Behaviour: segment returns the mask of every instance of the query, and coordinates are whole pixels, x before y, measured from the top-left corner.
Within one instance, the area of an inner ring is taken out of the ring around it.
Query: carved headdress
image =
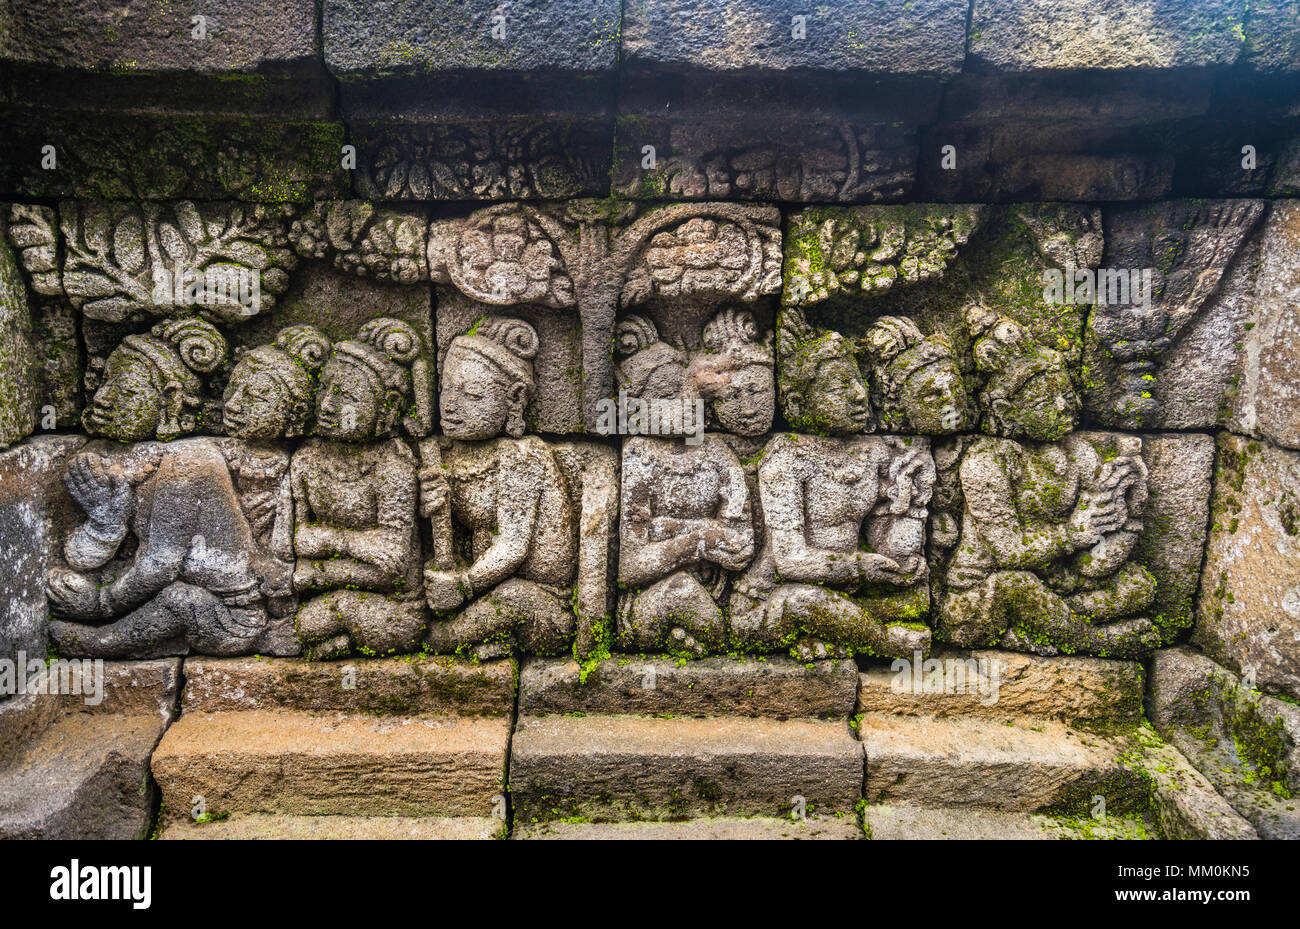
[[[505,428],[508,434],[518,439],[525,431],[524,411],[532,401],[536,393],[536,383],[532,362],[540,349],[540,339],[534,327],[523,320],[511,317],[487,316],[470,332],[453,339],[449,350],[460,349],[475,354],[506,376],[512,385],[522,386],[521,402],[511,409]]]
[[[376,386],[400,398],[400,407],[386,405],[387,420],[377,425],[377,434],[382,435],[390,431],[399,418],[409,434],[416,436],[427,435],[432,426],[431,385],[426,362],[421,356],[421,343],[418,333],[408,324],[396,319],[381,317],[364,324],[354,339],[337,343],[334,347],[334,358],[368,372]],[[400,415],[413,400],[415,405],[415,417]]]

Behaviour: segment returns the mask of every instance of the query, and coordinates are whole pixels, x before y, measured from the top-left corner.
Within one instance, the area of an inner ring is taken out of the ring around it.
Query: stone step
[[[521,716],[511,749],[510,786],[517,826],[577,817],[591,821],[660,820],[717,815],[786,816],[802,802],[806,814],[851,814],[860,795],[863,769],[862,749],[845,721],[787,720],[736,717],[668,718],[625,716]]]
[[[1098,797],[1104,797],[1106,809],[1112,813],[1149,807],[1148,777],[1120,762],[1125,746],[1054,721],[1017,719],[1003,722],[974,718],[901,717],[874,713],[862,716],[857,727],[866,751],[865,797],[870,804],[913,804],[932,807],[977,807],[1024,812],[1059,810],[1075,813],[1088,811]]]
[[[854,813],[837,817],[813,816],[798,820],[787,817],[708,817],[678,822],[644,822],[592,823],[559,821],[520,826],[511,834],[511,839],[528,840],[860,840],[865,837]]]
[[[1051,840],[1074,839],[1146,839],[1155,838],[1142,818],[1110,815],[1095,819],[1088,816],[1066,818],[988,809],[904,805],[870,805],[863,810],[868,834],[872,840]]]
[[[619,715],[736,716],[776,718],[847,718],[854,713],[858,673],[853,661],[819,661],[807,666],[786,657],[718,657],[683,662],[672,658],[654,656],[605,659],[585,671],[575,660],[527,659],[521,670],[519,688],[519,714],[534,716],[571,713]]]
[[[161,789],[168,821],[190,816],[200,796],[208,814],[257,812],[305,815],[400,816],[422,817],[489,816],[501,805],[510,725],[509,718],[411,716],[381,717],[339,713],[319,715],[293,710],[248,710],[213,713],[187,712],[170,727],[153,755],[153,772]]]
[[[0,838],[129,839],[146,837],[152,820],[155,790],[149,775],[149,757],[176,709],[180,662],[176,658],[150,661],[104,662],[97,673],[90,663],[55,662],[39,693],[24,694],[0,705],[0,730],[6,748],[0,758]]]
[[[335,662],[315,662],[289,658],[187,659],[184,666],[186,682],[182,712],[215,712],[280,709],[310,712],[337,712],[397,716],[429,715],[510,716],[515,705],[515,668],[510,660],[471,663],[449,657],[412,655],[388,659],[357,659]]]
[[[165,826],[156,837],[161,840],[311,840],[334,839],[374,840],[475,840],[504,838],[506,823],[501,819],[486,817],[424,817],[260,814],[242,814],[200,824],[192,821],[174,821]]]
[[[1143,715],[1143,665],[1134,661],[1067,656],[1043,657],[1000,650],[937,649],[929,659],[875,665],[860,674],[857,713],[885,713],[897,715],[956,716],[1003,720],[1014,715],[1055,718],[1068,722],[1135,721]]]

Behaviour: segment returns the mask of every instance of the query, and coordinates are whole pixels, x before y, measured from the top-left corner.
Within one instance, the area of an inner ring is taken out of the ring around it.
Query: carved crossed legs
[[[423,603],[417,599],[400,600],[380,593],[358,590],[336,590],[323,594],[302,605],[296,615],[296,629],[299,639],[306,645],[305,656],[313,660],[323,660],[348,654],[355,650],[369,656],[384,656],[415,651],[425,626]]]
[[[570,649],[576,629],[576,620],[569,603],[569,592],[519,578],[509,578],[465,607],[453,618],[431,623],[425,641],[436,653],[451,653],[463,648],[473,648],[476,656],[482,658],[495,657],[510,653],[515,645],[526,651],[540,655],[559,655]]]
[[[227,656],[246,654],[267,625],[266,611],[260,607],[230,607],[204,588],[182,582],[173,582],[148,602],[115,622],[97,626],[54,620],[49,624],[49,634],[60,654],[64,656],[115,659],[133,657],[160,657],[186,654],[192,650],[208,655]]]
[[[724,614],[702,582],[688,571],[677,571],[634,594],[626,596],[621,603],[617,622],[620,647],[631,652],[655,650],[666,646],[672,653],[680,652],[698,657],[723,650],[726,638],[726,624]]]
[[[739,592],[732,600],[732,633],[740,639],[742,627],[749,628],[744,645],[772,646],[794,644],[796,657],[807,659],[827,657],[825,641],[849,648],[855,652],[884,657],[911,657],[915,651],[928,652],[932,633],[917,618],[925,614],[929,602],[928,589],[921,587],[894,593],[857,597],[815,585],[793,583],[778,586],[762,602]],[[752,615],[737,615],[737,609],[750,614],[756,610],[762,610],[762,620],[755,629]]]
[[[995,645],[1039,654],[1082,653],[1106,657],[1140,657],[1159,644],[1159,631],[1145,617],[1132,617],[1132,612],[1150,605],[1155,583],[1144,569],[1134,566],[1118,571],[1105,586],[1064,598],[1052,590],[1034,573],[1027,571],[1000,571],[992,573],[979,584],[964,590],[949,590],[939,619],[946,638],[955,644],[968,646]],[[1093,619],[1131,616],[1101,626],[1094,624]]]

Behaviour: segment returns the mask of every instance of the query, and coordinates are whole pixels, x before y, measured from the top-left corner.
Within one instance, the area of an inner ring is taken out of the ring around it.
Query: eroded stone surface
[[[519,713],[534,716],[556,714],[744,716],[778,718],[846,718],[852,715],[856,691],[856,668],[851,661],[821,661],[806,665],[781,657],[764,658],[710,658],[687,662],[650,657],[610,658],[586,670],[574,660],[528,659],[521,670]]]
[[[1225,434],[1219,440],[1212,522],[1202,575],[1195,639],[1209,655],[1241,674],[1252,669],[1256,687],[1300,699],[1300,578],[1297,574],[1295,554],[1300,523],[1300,453],[1272,447],[1269,443]]]

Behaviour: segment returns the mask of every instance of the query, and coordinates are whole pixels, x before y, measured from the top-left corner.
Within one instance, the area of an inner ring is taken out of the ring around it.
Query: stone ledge
[[[763,817],[746,818],[732,817],[708,817],[682,822],[663,823],[659,822],[601,823],[559,822],[519,826],[510,837],[517,840],[633,840],[650,841],[673,840],[861,840],[865,837],[854,814],[848,814],[841,817],[811,816],[803,820]]]
[[[465,716],[509,716],[513,711],[515,697],[514,668],[509,660],[473,664],[450,658],[412,656],[392,659],[360,659],[337,662],[311,662],[299,659],[242,658],[236,659],[188,658],[184,665],[186,684],[182,707],[187,714],[258,710],[291,710],[318,713],[349,713],[385,716],[454,715]]]
[[[511,792],[516,825],[576,817],[596,821],[684,819],[712,815],[788,816],[796,796],[803,797],[808,814],[851,814],[861,793],[862,751],[844,722],[752,719],[665,719],[619,716],[594,717],[521,717],[512,742],[510,769]]]
[[[415,818],[394,816],[356,816],[336,815],[302,816],[278,814],[244,814],[202,824],[184,821],[174,822],[162,829],[157,838],[163,840],[450,840],[458,841],[503,838],[504,822],[488,817]]]
[[[853,713],[856,669],[852,661],[818,661],[811,670],[789,658],[712,658],[682,663],[670,658],[608,658],[591,669],[584,683],[577,661],[528,659],[521,670],[519,709],[520,715],[575,714],[773,717],[778,719],[807,717],[846,718]]]
[[[957,716],[1001,720],[1008,717],[1031,716],[1061,719],[1068,722],[1136,720],[1142,716],[1143,670],[1140,662],[1065,656],[1048,658],[1000,650],[966,650],[948,649],[935,652],[930,658],[942,664],[899,671],[875,665],[860,675],[857,712],[940,717]]]
[[[203,796],[209,813],[269,813],[301,815],[415,816],[489,816],[502,792],[510,725],[508,719],[412,718],[390,721],[340,714],[331,718],[296,712],[257,710],[208,714],[187,713],[170,727],[153,755],[152,768],[163,794],[167,818],[178,821],[191,813],[194,797]]]

